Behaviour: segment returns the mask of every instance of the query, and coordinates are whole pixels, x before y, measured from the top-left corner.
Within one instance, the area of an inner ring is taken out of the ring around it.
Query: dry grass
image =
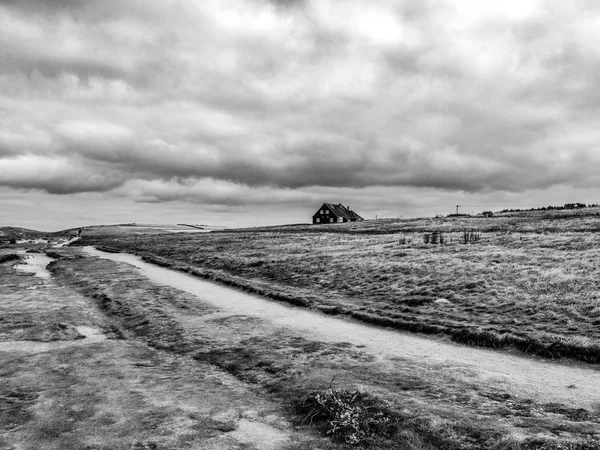
[[[509,346],[550,358],[567,357],[593,362],[600,362],[600,236],[600,219],[593,215],[559,215],[555,212],[529,216],[484,218],[428,219],[405,221],[383,221],[335,226],[302,226],[215,233],[191,236],[93,237],[80,243],[107,245],[133,252],[160,257],[165,265],[183,264],[182,268],[195,270],[201,275],[227,281],[237,277],[237,284],[276,298],[314,306],[326,312],[349,314],[361,320],[413,331],[448,334],[458,341],[497,348]],[[444,231],[444,244],[423,244],[422,231]],[[465,230],[478,235],[480,240],[464,240]]]

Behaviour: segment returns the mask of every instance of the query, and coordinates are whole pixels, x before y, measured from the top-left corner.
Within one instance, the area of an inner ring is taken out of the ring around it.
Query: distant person
[[[81,237],[82,231],[82,230],[80,227],[77,232],[77,237]]]

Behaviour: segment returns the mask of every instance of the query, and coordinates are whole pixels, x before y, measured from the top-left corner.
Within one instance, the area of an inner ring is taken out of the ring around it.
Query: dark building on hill
[[[313,216],[313,224],[344,222],[350,222],[365,220],[355,212],[350,209],[349,205],[347,208],[340,203],[338,204],[324,203],[320,208]]]

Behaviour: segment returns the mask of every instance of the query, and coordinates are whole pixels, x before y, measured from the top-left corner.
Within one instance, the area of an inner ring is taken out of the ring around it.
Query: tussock
[[[359,390],[339,390],[331,387],[328,391],[310,393],[296,404],[296,409],[299,414],[304,416],[302,422],[317,425],[325,435],[330,435],[333,439],[358,448],[365,448],[374,447],[383,444],[397,433],[399,418],[389,409],[390,405]]]
[[[0,255],[0,264],[12,261],[19,261],[23,260],[22,256],[21,256],[17,254],[10,253],[8,254]]]

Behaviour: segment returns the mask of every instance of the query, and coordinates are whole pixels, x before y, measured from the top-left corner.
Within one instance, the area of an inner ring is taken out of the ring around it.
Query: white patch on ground
[[[0,342],[0,352],[21,352],[29,354],[44,353],[49,351],[71,347],[86,345],[104,341],[108,338],[99,329],[87,326],[76,326],[75,328],[79,334],[83,336],[83,339],[63,341],[43,342],[23,340],[24,341],[14,341]]]
[[[51,278],[51,273],[45,268],[49,263],[53,261],[53,259],[44,254],[34,253],[30,253],[25,255],[25,259],[24,263],[15,265],[14,268],[19,271],[24,272],[33,273],[37,277],[44,279],[48,279]]]
[[[450,305],[451,303],[452,302],[447,299],[443,298],[439,298],[433,302],[439,305]]]
[[[63,241],[57,244],[52,246],[54,248],[61,248],[67,245],[80,239],[79,237],[73,237],[73,238],[66,240]]]
[[[256,448],[265,450],[278,449],[290,440],[288,434],[272,426],[258,421],[254,421],[242,418],[237,423],[237,429],[227,434],[242,444],[250,444],[255,446]]]
[[[45,239],[23,239],[22,240],[18,240],[17,239],[16,244],[47,244],[49,240]]]
[[[77,332],[84,337],[84,341],[89,344],[90,343],[94,343],[103,341],[107,339],[106,335],[100,330],[100,329],[88,326],[78,325],[80,326],[74,326]]]

